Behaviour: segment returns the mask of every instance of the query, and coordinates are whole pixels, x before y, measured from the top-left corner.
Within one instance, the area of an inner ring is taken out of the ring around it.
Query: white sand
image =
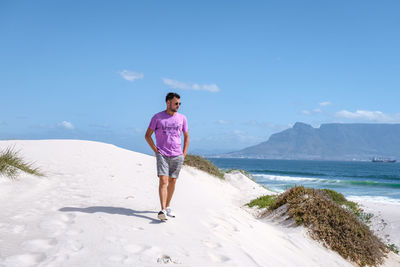
[[[386,244],[396,244],[400,249],[400,205],[378,202],[362,202],[362,205],[361,205],[365,212],[371,213],[375,214],[374,215],[371,220],[371,228],[377,236],[381,238]]]
[[[158,221],[155,216],[159,210],[158,187],[154,157],[126,150],[110,145],[96,142],[65,140],[45,140],[40,141],[0,141],[0,149],[13,145],[22,152],[25,159],[35,161],[46,173],[48,177],[40,178],[23,174],[15,182],[0,176],[0,266],[86,266],[157,266],[165,263],[187,266],[353,266],[337,254],[324,248],[316,242],[310,239],[303,228],[288,228],[257,219],[241,206],[249,200],[267,191],[240,174],[231,174],[225,182],[193,168],[185,166],[178,181],[173,203],[177,216],[165,222]],[[400,262],[397,257],[392,256],[385,266],[398,266]]]

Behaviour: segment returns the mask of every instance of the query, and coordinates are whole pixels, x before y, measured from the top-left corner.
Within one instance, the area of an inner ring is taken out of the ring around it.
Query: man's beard
[[[170,105],[170,110],[173,112],[177,112],[178,110],[178,108],[176,106]]]

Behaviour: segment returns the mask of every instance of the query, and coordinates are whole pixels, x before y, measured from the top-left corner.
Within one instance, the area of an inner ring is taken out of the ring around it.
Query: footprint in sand
[[[67,224],[61,220],[60,220],[52,219],[54,220],[50,220],[42,221],[40,224],[40,228],[51,233],[52,236],[56,236],[62,234],[65,230],[67,228]]]
[[[45,266],[50,267],[62,266],[62,264],[66,264],[65,263],[70,257],[69,255],[63,254],[56,254],[54,257],[50,258],[50,260],[48,264]]]
[[[217,263],[221,263],[229,261],[231,259],[228,257],[223,255],[219,255],[214,253],[209,252],[211,253],[208,253],[209,258],[214,262]]]
[[[63,214],[59,215],[59,218],[64,222],[68,224],[72,224],[74,223],[74,219],[76,216],[77,215],[70,213],[66,213],[68,214]]]
[[[33,216],[37,214],[38,212],[38,210],[33,210],[20,214],[14,216],[11,218],[17,220],[24,219],[25,219]]]
[[[146,230],[142,227],[132,227],[131,229],[135,231]]]
[[[41,205],[39,206],[43,209],[49,209],[47,208],[51,207],[52,203],[48,201],[39,200],[34,202],[36,203],[34,204]]]
[[[66,235],[72,236],[76,236],[84,232],[82,231],[84,230],[68,230],[66,233]]]
[[[26,253],[28,254],[23,254],[10,256],[6,258],[5,258],[4,262],[5,266],[14,266],[23,267],[36,266],[41,262],[46,259],[46,255],[43,253]]]
[[[84,247],[82,243],[76,240],[68,240],[67,245],[69,249],[70,250],[76,252],[80,251]]]
[[[218,227],[218,224],[216,223],[212,223],[205,221],[200,222],[206,227],[209,228],[214,229]]]
[[[77,194],[70,197],[77,200],[89,199],[90,197],[90,196],[82,194]]]
[[[55,246],[57,244],[57,240],[55,239],[36,239],[32,240],[29,240],[22,243],[21,247],[32,252],[44,252]]]
[[[114,262],[117,263],[123,263],[128,257],[124,255],[113,255],[109,257],[108,256],[108,261]]]
[[[144,251],[152,248],[151,246],[141,245],[133,244],[129,244],[125,246],[124,245],[124,249],[128,252],[133,253],[135,254],[144,252]]]
[[[123,244],[128,242],[128,240],[124,238],[122,238],[115,236],[107,236],[109,237],[105,237],[105,240],[110,243],[114,244],[118,243],[119,244]]]
[[[24,225],[15,225],[12,230],[13,233],[17,234],[21,233],[25,230],[26,226]]]
[[[54,236],[56,236],[64,232],[68,225],[73,224],[74,222],[74,218],[77,216],[73,214],[62,214],[57,216],[58,219],[52,219],[40,222],[40,228],[49,232]]]
[[[220,243],[209,241],[206,240],[202,241],[203,244],[209,248],[218,248],[222,247]]]

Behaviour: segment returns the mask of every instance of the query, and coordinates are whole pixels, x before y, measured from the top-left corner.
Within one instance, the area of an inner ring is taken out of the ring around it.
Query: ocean
[[[219,168],[223,170],[234,169],[243,169],[251,174],[256,182],[267,187],[271,190],[280,193],[293,186],[297,185],[301,185],[318,189],[325,188],[332,189],[341,193],[350,200],[359,201],[365,200],[370,201],[386,202],[400,204],[400,163],[349,162],[341,161],[319,161],[285,160],[245,159],[221,158],[207,158]]]

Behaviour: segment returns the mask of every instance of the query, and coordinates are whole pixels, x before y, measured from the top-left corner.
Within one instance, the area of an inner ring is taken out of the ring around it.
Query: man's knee
[[[168,176],[164,176],[160,175],[159,178],[159,182],[160,186],[167,186],[168,184],[168,178],[169,178]]]

